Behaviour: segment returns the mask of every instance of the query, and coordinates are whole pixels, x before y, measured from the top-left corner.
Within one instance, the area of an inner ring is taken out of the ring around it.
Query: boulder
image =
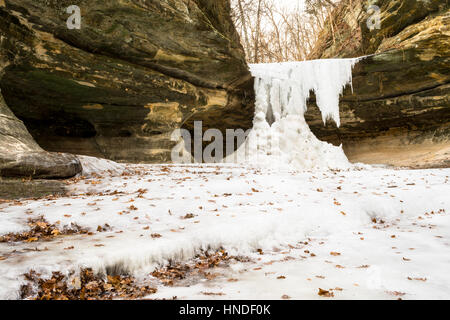
[[[203,121],[203,129],[217,128],[222,131],[237,128],[247,129],[251,127],[254,109],[253,81],[245,61],[244,52],[231,20],[228,0],[211,1],[205,0],[81,0],[77,1],[19,0],[0,0],[0,34],[2,38],[2,50],[7,50],[11,63],[4,71],[0,84],[6,102],[14,114],[21,119],[37,143],[46,150],[100,157],[117,161],[138,162],[169,162],[171,151],[177,142],[171,141],[171,135],[176,128],[192,130],[194,121]],[[66,9],[75,4],[80,8],[81,29],[73,29],[72,11]]]
[[[335,25],[334,33],[328,27],[323,33],[316,48],[309,58],[326,58],[367,56],[356,65],[353,75],[353,88],[346,88],[341,101],[341,112],[342,124],[340,128],[331,123],[324,127],[319,112],[312,98],[307,118],[312,129],[319,138],[337,144],[343,144],[348,157],[354,162],[379,163],[399,166],[422,167],[448,167],[450,163],[450,49],[448,43],[450,32],[450,15],[447,2],[430,0],[426,1],[405,0],[373,1],[380,9],[380,29],[368,30],[367,20],[373,16],[373,12],[367,12],[366,1],[346,0],[334,11],[333,17]]]

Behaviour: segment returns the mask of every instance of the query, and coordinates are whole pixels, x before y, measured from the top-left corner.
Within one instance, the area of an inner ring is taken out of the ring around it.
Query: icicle
[[[333,119],[340,127],[339,104],[339,97],[343,92],[345,86],[352,83],[352,69],[359,59],[332,59],[297,62],[251,65],[251,72],[255,76],[256,110],[253,129],[248,138],[245,146],[238,153],[246,152],[246,162],[256,163],[260,165],[287,165],[302,169],[346,168],[350,166],[342,148],[318,140],[311,131],[305,120],[304,115],[307,109],[307,104],[311,91],[315,92],[317,104],[321,112],[324,125],[328,119]]]

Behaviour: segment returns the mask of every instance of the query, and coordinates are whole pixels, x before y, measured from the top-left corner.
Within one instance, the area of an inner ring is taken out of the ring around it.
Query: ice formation
[[[315,92],[318,106],[322,113],[324,124],[329,119],[333,119],[340,127],[339,106],[339,97],[347,84],[352,84],[352,68],[360,59],[325,59],[309,61],[251,65],[250,69],[255,78],[256,108],[253,127],[246,142],[231,159],[235,161],[236,157],[241,161],[267,166],[290,167],[307,170],[312,169],[349,168],[350,164],[341,147],[337,147],[319,140],[314,136],[305,120],[304,115],[307,109],[307,104],[311,91]]]
[[[87,177],[91,177],[95,175],[101,175],[107,173],[110,175],[121,175],[126,169],[126,165],[115,162],[110,160],[92,157],[77,155],[80,161],[83,169],[81,175]]]

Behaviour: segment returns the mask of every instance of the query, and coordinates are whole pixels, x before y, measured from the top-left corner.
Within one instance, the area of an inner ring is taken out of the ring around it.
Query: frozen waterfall
[[[264,166],[289,167],[308,170],[313,169],[347,168],[351,166],[341,147],[337,147],[317,139],[311,131],[304,117],[311,91],[315,92],[318,107],[321,111],[324,123],[329,119],[333,119],[340,126],[339,105],[339,98],[347,84],[352,84],[352,69],[359,59],[327,59],[309,61],[251,65],[250,69],[255,79],[256,107],[253,128],[250,132],[246,141],[235,154],[227,158],[227,162],[245,162]]]

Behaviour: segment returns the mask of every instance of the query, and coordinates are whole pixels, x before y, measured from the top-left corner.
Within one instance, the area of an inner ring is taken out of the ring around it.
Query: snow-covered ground
[[[272,299],[290,298],[295,299],[323,299],[317,294],[319,289],[332,290],[336,299],[397,298],[411,299],[430,298],[450,298],[450,187],[449,183],[450,169],[412,170],[371,169],[336,171],[280,171],[236,165],[142,165],[129,167],[124,176],[107,172],[98,176],[74,181],[69,186],[72,196],[0,204],[0,235],[27,230],[27,219],[43,216],[49,223],[57,223],[62,228],[73,222],[92,231],[92,235],[58,236],[51,241],[0,243],[0,298],[17,298],[20,284],[24,282],[23,274],[32,269],[48,275],[59,269],[65,274],[80,267],[91,267],[98,271],[111,270],[129,272],[141,279],[153,279],[149,274],[157,267],[167,264],[169,260],[187,261],[202,249],[217,249],[222,247],[231,254],[249,257],[250,262],[232,262],[228,268],[218,269],[215,279],[183,282],[182,286],[166,287],[159,285],[158,292],[149,298],[177,298]],[[98,232],[97,227],[109,225],[110,230]],[[221,295],[205,295],[205,291]],[[191,213],[194,218],[182,219]]]

